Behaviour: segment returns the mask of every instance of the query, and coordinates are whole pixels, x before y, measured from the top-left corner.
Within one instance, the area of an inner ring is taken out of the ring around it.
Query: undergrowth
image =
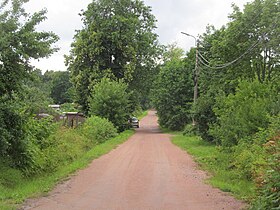
[[[185,150],[195,158],[195,159],[203,169],[208,171],[211,175],[207,182],[216,187],[220,188],[222,191],[229,192],[236,197],[240,199],[249,200],[254,196],[255,190],[253,181],[240,177],[239,172],[234,166],[233,163],[234,161],[231,153],[220,148],[208,142],[204,141],[200,138],[195,136],[183,136],[181,133],[173,137],[172,142],[176,145]]]
[[[102,155],[107,153],[126,140],[134,133],[132,130],[128,130],[121,133],[117,136],[108,140],[101,144],[95,144],[91,147],[87,142],[92,142],[87,139],[86,136],[81,134],[81,129],[70,129],[62,127],[52,136],[50,136],[53,142],[53,147],[48,148],[45,154],[49,154],[49,159],[45,163],[44,170],[37,174],[32,174],[32,176],[26,176],[26,172],[19,169],[11,168],[7,162],[0,162],[0,209],[15,209],[27,198],[42,195],[54,187],[58,182],[77,170],[86,167],[90,161],[101,156]]]

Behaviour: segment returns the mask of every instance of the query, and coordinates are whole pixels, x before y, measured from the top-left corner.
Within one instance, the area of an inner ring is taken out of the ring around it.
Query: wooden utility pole
[[[194,91],[193,102],[195,107],[198,96],[198,80],[199,74],[198,57],[199,41],[200,40],[197,40],[195,36],[189,34],[184,32],[180,32],[183,34],[191,37],[195,39],[196,53],[196,61],[194,75]],[[196,124],[195,118],[193,116],[192,118],[193,123],[192,121],[193,126],[197,125]]]
[[[198,55],[199,41],[197,41],[196,44],[196,62],[195,66],[194,79],[194,96],[193,100],[195,104],[196,103],[198,96],[198,80],[199,72],[198,59]]]

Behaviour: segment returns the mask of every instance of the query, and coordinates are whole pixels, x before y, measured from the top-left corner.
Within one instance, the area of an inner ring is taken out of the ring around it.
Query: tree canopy
[[[191,116],[190,112],[191,104],[193,99],[192,70],[192,63],[182,59],[183,55],[183,50],[179,48],[175,45],[171,45],[167,47],[166,51],[163,55],[163,59],[165,62],[160,68],[158,76],[154,82],[154,86],[152,92],[153,104],[157,111],[159,118],[159,124],[163,127],[168,128],[174,130],[179,130],[183,129],[186,124],[191,121]],[[192,56],[193,52],[188,55]]]
[[[22,6],[28,0],[5,0],[0,3],[0,134],[0,156],[8,160],[15,166],[23,167],[32,162],[32,157],[35,153],[32,147],[34,141],[37,141],[36,136],[35,124],[29,123],[34,119],[29,116],[35,112],[34,106],[30,107],[30,102],[37,102],[41,99],[46,99],[47,97],[41,95],[36,87],[27,82],[28,78],[31,79],[33,74],[33,68],[30,64],[30,59],[39,59],[48,56],[57,50],[51,46],[58,40],[58,36],[51,32],[38,32],[35,27],[46,19],[46,10],[42,10],[33,14],[27,14]],[[35,97],[33,91],[39,93]]]
[[[46,10],[42,10],[31,15],[26,13],[23,8],[23,4],[28,1],[20,0],[5,0],[0,5],[0,82],[0,95],[8,94],[11,95],[12,93],[20,88],[21,82],[25,77],[28,77],[28,73],[32,71],[32,67],[29,60],[42,58],[48,56],[57,50],[57,49],[50,46],[58,40],[58,36],[51,32],[40,32],[36,31],[36,26],[46,19]]]
[[[155,18],[151,13],[151,8],[147,6],[140,0],[123,0],[119,1],[105,0],[96,0],[89,4],[87,9],[81,15],[83,19],[84,28],[76,33],[70,54],[67,58],[67,60],[72,77],[72,81],[77,89],[79,100],[84,109],[87,109],[87,101],[91,90],[95,84],[108,74],[112,74],[116,79],[123,79],[133,89],[142,94],[142,96],[147,95],[150,78],[154,73],[155,61],[157,53],[157,36],[153,31],[155,28]]]
[[[96,84],[93,91],[90,100],[89,98],[90,115],[94,115],[102,117],[107,119],[112,122],[119,131],[123,131],[127,126],[128,121],[130,113],[129,112],[129,94],[127,94],[127,84],[121,81],[117,81],[111,80],[107,78],[103,78],[100,82]]]

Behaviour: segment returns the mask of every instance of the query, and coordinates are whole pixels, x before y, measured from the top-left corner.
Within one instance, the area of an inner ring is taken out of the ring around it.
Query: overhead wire
[[[252,45],[242,54],[238,57],[232,61],[227,63],[221,64],[223,65],[210,66],[210,61],[209,61],[198,51],[198,58],[203,65],[209,68],[214,69],[220,69],[225,68],[233,64],[241,59],[247,54],[255,48],[260,42],[260,41],[265,38],[261,38],[267,36],[267,34],[271,33],[273,28],[277,25],[278,22],[276,20],[273,25],[270,30],[270,31],[267,32],[262,34],[262,36]]]
[[[212,69],[222,69],[227,67],[233,64],[238,61],[251,51],[257,46],[260,41],[260,39],[258,39],[254,44],[249,47],[246,51],[235,59],[229,62],[221,64],[219,64],[215,66],[210,66],[210,61],[209,61],[198,51],[198,57],[201,63],[205,66]],[[251,19],[253,21],[248,25],[253,26],[253,24],[256,24],[253,22],[255,19],[255,17],[259,16],[263,11],[263,8],[261,8],[262,11],[254,15],[254,18]],[[256,5],[256,6],[258,10],[261,5],[261,1],[257,2],[260,4]],[[239,34],[244,32],[245,30],[245,28],[243,28],[243,29]]]
[[[210,62],[202,56],[200,52],[198,52],[198,57],[201,63],[205,66],[212,69],[222,69],[227,67],[233,64],[238,61],[251,51],[259,44],[260,40],[259,38],[255,43],[248,48],[245,52],[235,59],[230,62],[214,66],[209,66]]]

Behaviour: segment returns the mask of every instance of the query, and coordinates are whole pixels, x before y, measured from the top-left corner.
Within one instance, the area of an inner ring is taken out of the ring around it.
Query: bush
[[[152,98],[154,107],[156,108],[160,126],[166,128],[173,130],[182,130],[187,123],[191,121],[190,109],[193,98],[193,93],[191,75],[191,69],[187,73],[184,62],[180,60],[171,60],[165,64],[162,68],[155,82],[154,87],[152,91]]]
[[[110,138],[115,137],[117,134],[117,130],[111,122],[106,119],[98,117],[99,116],[95,116],[88,118],[82,126],[81,130],[82,130],[83,135],[84,135],[92,142],[101,143],[109,139]]]
[[[21,161],[20,168],[24,171],[25,175],[29,176],[35,174],[40,173],[45,170],[44,166],[46,161],[49,157],[45,155],[43,151],[48,147],[53,146],[50,137],[58,129],[58,125],[53,123],[52,118],[45,118],[38,120],[31,117],[26,120],[26,122],[24,126],[24,130],[25,136],[23,140],[25,143],[25,151],[21,155]]]
[[[217,98],[217,102],[214,108],[214,111],[219,121],[210,128],[210,134],[214,136],[223,146],[232,146],[238,144],[238,141],[248,136],[254,135],[261,128],[267,128],[269,121],[269,116],[274,112],[273,108],[275,105],[277,98],[277,94],[271,86],[272,85],[259,83],[258,81],[250,82],[244,81],[239,84],[239,88],[237,89],[236,94],[231,94],[227,96],[222,96]]]
[[[20,182],[23,178],[22,172],[20,170],[16,169],[10,167],[8,163],[1,161],[0,162],[0,172],[1,170],[0,177],[0,187],[3,186],[11,188],[19,184],[20,184]]]
[[[89,103],[90,110],[89,113],[92,116],[97,116],[108,119],[110,121],[111,121],[118,130],[121,131],[125,130],[128,126],[128,121],[130,113],[129,112],[129,94],[125,91],[127,91],[127,86],[124,82],[120,81],[119,82],[111,80],[107,78],[103,78],[101,82],[95,85]]]
[[[260,136],[256,135],[254,136],[256,137],[250,137],[255,140],[252,144],[250,139],[243,139],[234,149],[233,158],[234,156],[234,165],[238,171],[239,172],[239,176],[240,178],[244,178],[248,180],[253,180],[259,176],[259,174],[261,174],[263,170],[263,166],[266,165],[265,157],[266,157],[265,151],[261,142],[259,142],[260,138],[263,140]],[[264,141],[266,139],[264,136]]]
[[[12,162],[13,165],[18,165],[21,160],[21,154],[24,153],[25,149],[25,141],[23,141],[24,137],[24,131],[23,127],[24,123],[24,119],[21,115],[19,108],[16,103],[14,103],[8,100],[4,100],[0,98],[0,148],[0,154],[1,158],[9,158]]]
[[[197,135],[197,131],[195,125],[191,124],[187,124],[185,127],[184,132],[183,130],[183,135],[186,136],[193,136]]]
[[[272,119],[271,125],[265,132],[271,136],[267,139],[267,143],[263,145],[266,153],[265,160],[266,160],[266,164],[262,166],[264,172],[258,176],[256,180],[257,182],[258,197],[256,199],[253,203],[251,209],[280,209],[280,163],[279,165],[280,159],[280,114]]]
[[[209,129],[210,125],[216,122],[217,118],[213,110],[213,108],[215,104],[215,99],[217,95],[216,90],[215,93],[211,93],[211,91],[210,90],[207,94],[203,95],[200,96],[197,101],[193,106],[194,118],[196,122],[196,126],[198,133],[202,138],[203,139],[211,142],[215,140],[214,139],[213,136],[209,133]]]
[[[63,127],[58,128],[48,139],[49,143],[47,147],[43,148],[41,151],[44,157],[44,162],[41,163],[41,171],[51,172],[56,170],[59,167],[72,162],[74,160],[82,155],[86,151],[91,147],[89,143],[81,133],[80,129],[71,129]]]

